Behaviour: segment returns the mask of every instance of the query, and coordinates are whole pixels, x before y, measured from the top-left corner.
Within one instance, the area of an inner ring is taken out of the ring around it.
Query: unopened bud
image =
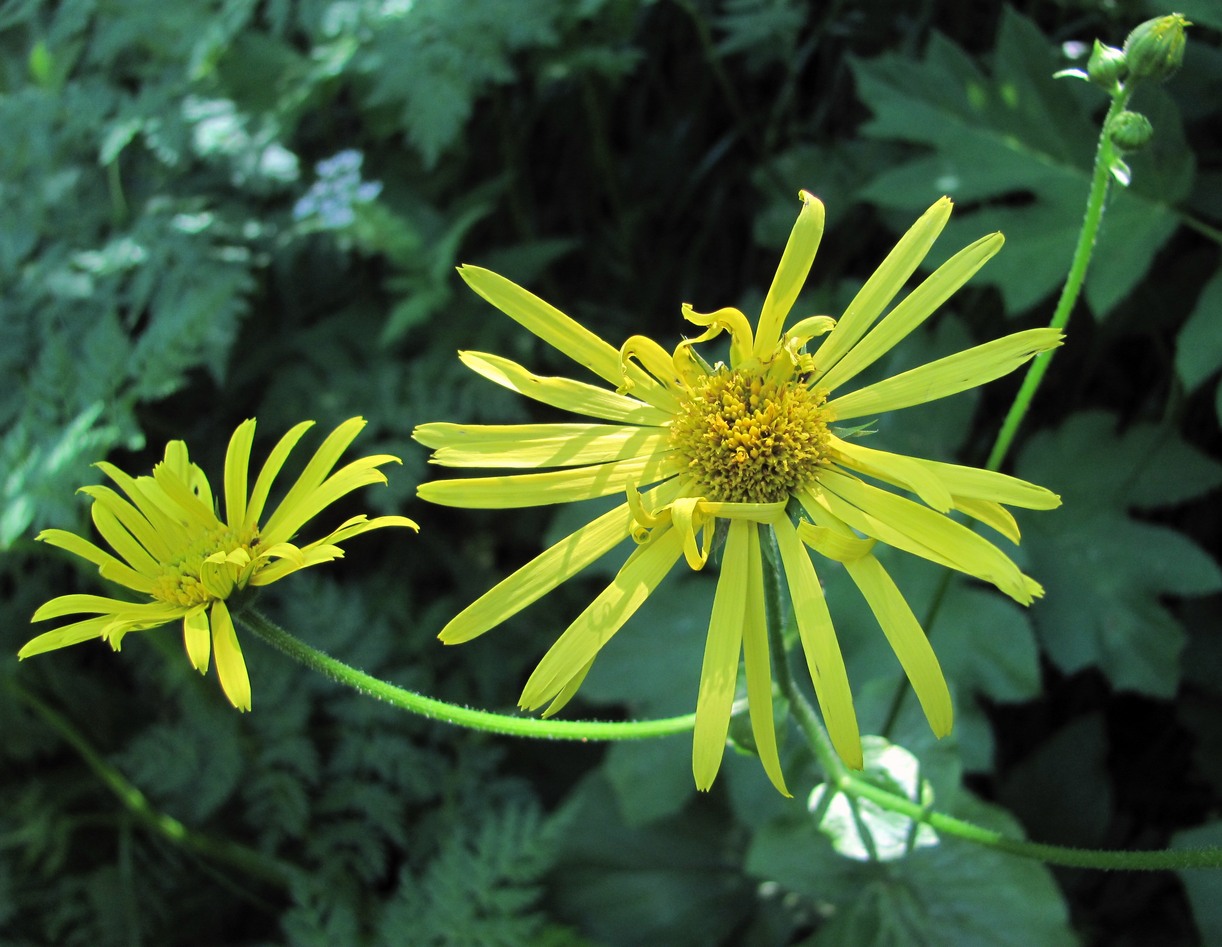
[[[1113,144],[1122,151],[1130,152],[1144,147],[1151,139],[1153,135],[1152,125],[1144,115],[1130,111],[1122,111],[1111,119],[1108,125],[1108,135]]]
[[[1111,93],[1118,82],[1124,78],[1126,71],[1126,61],[1122,50],[1104,44],[1095,39],[1093,49],[1087,64],[1087,74],[1090,81]]]
[[[1162,81],[1174,74],[1182,63],[1186,41],[1185,28],[1191,24],[1180,14],[1174,13],[1167,16],[1149,20],[1137,26],[1129,35],[1124,44],[1124,53],[1130,76],[1135,79],[1150,79]]]

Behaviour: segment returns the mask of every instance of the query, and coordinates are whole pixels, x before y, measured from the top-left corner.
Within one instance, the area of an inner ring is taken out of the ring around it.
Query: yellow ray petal
[[[632,397],[568,378],[536,375],[511,360],[487,353],[459,351],[459,359],[468,367],[489,380],[524,396],[559,409],[590,417],[643,425],[663,425],[671,419],[672,412],[663,410]]]
[[[766,773],[777,790],[787,797],[791,796],[786,785],[780,763],[775,728],[772,694],[772,678],[765,610],[761,552],[757,525],[744,524],[750,531],[748,546],[746,605],[744,614],[743,643],[744,660],[750,718],[757,751]]]
[[[68,531],[53,528],[40,531],[36,539],[65,550],[99,566],[99,573],[104,577],[137,591],[151,593],[154,585],[149,578],[86,539]],[[141,553],[147,554],[141,546]],[[147,560],[152,563],[151,557]]]
[[[552,717],[565,707],[576,694],[592,667],[595,659],[591,659],[584,667],[567,682],[542,715],[545,718]]]
[[[320,512],[355,490],[368,485],[388,483],[386,477],[377,467],[389,463],[400,463],[398,458],[388,455],[372,455],[355,461],[337,471],[310,491],[286,497],[261,533],[263,541],[272,544],[286,541],[294,537],[300,528],[317,516]]]
[[[722,761],[733,702],[742,641],[744,620],[748,591],[749,543],[759,543],[754,535],[755,526],[745,521],[732,521],[728,527],[721,572],[718,578],[702,665],[694,726],[692,766],[697,790],[706,791],[711,787]]]
[[[803,206],[789,237],[763,305],[756,331],[753,351],[756,357],[763,360],[771,356],[778,343],[784,323],[807,278],[823,234],[825,218],[824,206],[815,196],[806,191],[799,191]]]
[[[431,423],[416,427],[413,438],[436,451],[429,462],[444,466],[533,468],[601,463],[668,450],[668,430],[662,428],[595,424],[462,425],[444,423]]]
[[[218,600],[211,607],[211,624],[217,672],[223,691],[234,707],[241,711],[251,711],[251,688],[248,674],[231,616],[224,602]]]
[[[423,499],[441,505],[485,509],[499,509],[554,504],[598,497],[624,491],[630,485],[637,486],[652,483],[675,474],[682,462],[672,452],[570,470],[551,471],[543,473],[451,480],[432,481],[419,486],[418,495]]]
[[[955,497],[955,508],[960,511],[995,530],[1015,544],[1020,542],[1021,536],[1017,523],[1009,511],[999,504],[991,501]]]
[[[193,667],[202,674],[207,673],[211,651],[211,637],[208,614],[205,607],[201,606],[185,615],[183,620],[184,640],[185,647]]]
[[[179,617],[187,610],[183,607],[161,602],[134,603],[97,595],[76,593],[56,597],[41,605],[30,621],[41,621],[73,614],[84,614],[131,615],[135,620],[161,623]]]
[[[334,429],[317,449],[276,510],[267,520],[262,531],[264,536],[275,535],[278,541],[290,538],[299,526],[314,515],[327,504],[317,502],[316,492],[329,477],[340,457],[367,423],[360,417],[354,417],[347,420]],[[376,482],[376,478],[365,483]]]
[[[23,660],[32,656],[71,646],[88,640],[102,637],[105,630],[113,621],[113,615],[102,615],[69,624],[38,635],[25,644],[18,652],[18,657]]]
[[[228,444],[225,460],[224,473],[225,516],[227,525],[237,527],[244,523],[246,515],[250,456],[256,424],[255,419],[247,419],[236,428]]]
[[[287,458],[304,433],[314,425],[314,421],[303,421],[296,425],[283,435],[273,448],[260,470],[246,507],[246,512],[243,524],[247,528],[255,526],[260,520],[272,486]]]
[[[819,386],[831,390],[838,388],[881,357],[922,323],[990,259],[1003,246],[1004,238],[999,232],[981,238],[956,254],[942,265],[889,313],[831,369],[817,381]]]
[[[167,541],[167,535],[182,539],[178,525],[166,525],[165,531],[159,530],[138,510],[107,487],[83,487],[81,491],[93,499],[90,512],[95,526],[106,542],[136,570],[149,575],[159,568],[158,563],[172,558],[173,552]]]
[[[857,390],[830,401],[826,407],[838,421],[891,411],[936,400],[986,383],[1007,374],[1039,353],[1060,345],[1063,337],[1059,329],[1039,328],[1012,334],[926,364]]]
[[[861,482],[831,469],[820,473],[819,481],[824,490],[812,499],[826,504],[832,513],[853,529],[893,546],[942,564],[989,582],[1022,604],[1028,604],[1043,591],[1038,584],[1024,575],[1008,557],[990,542],[962,525],[915,502]]]
[[[967,498],[985,500],[1025,509],[1044,510],[1054,509],[1061,505],[1061,498],[1050,490],[1015,477],[994,471],[916,458],[911,459],[930,469],[956,498]]]
[[[566,683],[596,656],[598,652],[642,604],[676,563],[682,551],[682,537],[676,530],[663,527],[655,530],[651,542],[630,557],[607,588],[595,598],[549,649],[525,685],[519,703],[525,709],[537,708],[560,692]]]
[[[952,702],[940,665],[926,635],[901,593],[885,570],[872,554],[845,563],[846,569],[866,600],[911,683],[934,734],[940,738],[948,734],[953,726]]]
[[[863,761],[859,730],[846,670],[827,605],[810,559],[800,542],[795,528],[786,517],[779,517],[773,525],[792,602],[799,635],[820,708],[833,745],[841,758],[850,768],[862,769]]]
[[[678,407],[674,395],[636,365],[622,367],[619,350],[543,300],[499,274],[476,266],[464,265],[458,268],[460,275],[476,293],[551,346],[618,388],[626,376],[631,381],[633,394],[648,403],[671,411]]]
[[[947,512],[953,507],[953,499],[950,491],[934,471],[907,456],[873,449],[832,436],[829,443],[838,455],[836,459],[852,470],[910,490],[918,495],[927,505],[940,512]]]
[[[903,286],[925,257],[945,225],[952,208],[951,199],[943,197],[927,210],[900,240],[866,282],[837,322],[836,327],[815,353],[816,382],[844,356],[866,332]]]
[[[438,636],[444,644],[457,644],[477,637],[528,606],[585,568],[629,536],[633,525],[633,517],[629,505],[624,503],[580,528],[559,541],[474,601],[447,623]],[[679,492],[678,481],[670,481],[644,494],[647,503],[660,505],[671,502]]]

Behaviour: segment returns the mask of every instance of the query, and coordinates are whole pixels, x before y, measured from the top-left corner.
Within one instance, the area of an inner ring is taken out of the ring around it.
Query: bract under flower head
[[[682,558],[694,570],[705,566],[718,523],[725,525],[725,543],[701,672],[693,746],[693,772],[698,789],[710,788],[722,758],[741,659],[744,666],[751,725],[762,764],[777,789],[788,794],[780,764],[772,710],[770,643],[765,624],[762,540],[775,540],[811,680],[834,746],[848,765],[861,768],[862,750],[847,673],[809,549],[843,565],[869,605],[905,671],[936,735],[950,732],[953,716],[948,688],[928,639],[873,550],[881,542],[991,583],[1026,605],[1043,590],[990,542],[946,515],[955,509],[1018,541],[1018,529],[1005,505],[1047,510],[1060,504],[1054,493],[1006,475],[867,448],[834,425],[939,399],[998,378],[1061,341],[1059,330],[1038,329],[1015,333],[852,391],[847,384],[915,329],[1002,247],[1001,234],[988,235],[957,253],[896,305],[891,302],[919,266],[951,213],[951,202],[943,197],[905,234],[838,320],[815,314],[785,325],[807,276],[823,233],[823,206],[807,192],[756,324],[734,307],[701,314],[685,304],[682,314],[703,331],[669,351],[640,335],[615,348],[526,290],[487,270],[464,265],[459,272],[479,295],[610,385],[612,390],[564,378],[540,377],[504,357],[463,352],[462,361],[487,379],[543,403],[591,418],[594,422],[492,426],[433,423],[416,428],[415,438],[435,451],[431,462],[447,466],[516,468],[540,472],[427,482],[418,492],[431,502],[478,509],[556,504],[624,492],[625,502],[564,538],[464,609],[440,633],[446,644],[473,639],[530,604],[630,536],[639,544],[614,579],[566,629],[536,667],[520,695],[522,707],[555,713],[575,694],[600,650]],[[729,334],[729,362],[710,365],[695,348],[723,333]],[[916,501],[870,481],[916,494]],[[792,503],[803,513],[796,524],[788,512]]]
[[[314,422],[302,422],[289,431],[273,449],[250,490],[248,468],[255,427],[253,418],[238,426],[229,443],[224,470],[225,519],[218,517],[217,505],[203,470],[190,461],[183,441],[171,441],[150,476],[132,477],[105,461],[97,465],[123,493],[106,486],[82,488],[93,500],[91,511],[94,524],[115,554],[61,528],[44,530],[37,538],[98,565],[100,575],[147,597],[141,603],[95,595],[71,594],[51,599],[35,612],[34,621],[84,614],[93,616],[38,635],[19,651],[20,659],[100,637],[119,651],[124,635],[182,620],[186,650],[193,666],[205,674],[213,651],[222,688],[235,708],[251,709],[251,688],[229,607],[231,597],[249,587],[265,586],[298,570],[344,556],[339,544],[369,530],[390,526],[418,527],[404,516],[352,517],[324,536],[306,544],[297,544],[295,535],[318,513],[358,487],[387,481],[378,468],[399,459],[389,455],[372,455],[334,471],[336,462],[366,423],[353,417],[330,433],[271,515],[263,517],[273,484],[294,446]]]

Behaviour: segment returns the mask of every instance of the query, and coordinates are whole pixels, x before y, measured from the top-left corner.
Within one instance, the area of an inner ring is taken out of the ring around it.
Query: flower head
[[[761,540],[774,535],[810,677],[834,746],[846,763],[860,769],[862,750],[847,674],[809,549],[843,565],[869,605],[904,669],[936,735],[950,732],[951,698],[936,657],[910,607],[873,552],[879,542],[989,582],[1026,605],[1043,590],[991,542],[946,515],[955,509],[1018,541],[1018,528],[1004,505],[1040,509],[1059,506],[1059,498],[1043,488],[1002,474],[875,450],[836,425],[935,400],[996,379],[1062,341],[1057,329],[1021,331],[851,391],[848,384],[924,321],[1001,247],[1001,234],[988,235],[959,252],[884,315],[890,303],[921,262],[950,215],[951,201],[943,197],[910,229],[838,319],[811,315],[782,330],[811,266],[823,231],[823,204],[804,191],[802,207],[754,329],[741,311],[729,307],[701,315],[685,304],[682,315],[704,331],[667,352],[649,338],[631,337],[618,350],[526,290],[487,270],[464,265],[459,271],[476,293],[614,387],[614,391],[566,378],[536,376],[512,361],[484,353],[460,352],[462,361],[481,375],[520,394],[595,420],[591,423],[485,426],[425,423],[414,434],[440,465],[555,470],[425,483],[418,492],[434,503],[473,508],[503,508],[552,504],[623,493],[625,502],[561,540],[464,609],[440,633],[444,643],[458,643],[478,636],[545,594],[631,535],[638,545],[613,580],[560,636],[528,679],[519,701],[554,714],[574,695],[600,650],[682,558],[694,570],[705,566],[718,526],[726,536],[697,697],[692,766],[698,789],[711,786],[722,759],[741,656],[754,737],[764,768],[776,787],[787,794],[774,732],[768,635],[766,631]],[[724,332],[729,336],[729,363],[708,364],[694,347]]]
[[[388,526],[418,527],[404,516],[354,516],[320,539],[300,545],[295,541],[298,531],[321,511],[357,488],[387,480],[378,468],[399,459],[386,454],[360,458],[335,472],[335,463],[366,423],[353,417],[329,434],[272,514],[263,517],[273,483],[294,446],[314,422],[301,422],[281,438],[258,474],[252,489],[248,489],[249,462],[256,421],[244,421],[233,433],[226,455],[224,477],[225,519],[218,517],[216,502],[204,472],[189,460],[186,443],[172,440],[150,476],[132,477],[106,462],[97,464],[127,498],[107,485],[81,488],[92,498],[91,515],[96,528],[117,556],[80,536],[61,529],[46,529],[36,537],[98,565],[101,576],[146,596],[141,603],[82,593],[51,599],[36,611],[33,622],[73,615],[93,615],[36,636],[19,651],[20,659],[100,637],[119,651],[124,635],[181,620],[187,653],[194,667],[205,674],[213,650],[222,689],[239,711],[251,708],[251,687],[227,601],[246,588],[268,585],[298,570],[342,557],[340,543],[370,530]]]

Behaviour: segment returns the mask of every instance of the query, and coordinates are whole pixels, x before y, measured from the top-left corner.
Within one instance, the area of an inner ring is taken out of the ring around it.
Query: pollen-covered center
[[[154,599],[180,606],[203,604],[228,594],[228,589],[217,588],[219,578],[224,586],[231,587],[242,565],[255,557],[254,549],[259,541],[257,527],[233,529],[224,525],[200,536],[185,550],[172,560],[161,563],[161,574],[154,578],[154,585],[151,594]],[[209,570],[217,577],[204,579],[205,559],[219,552],[228,559],[226,563],[217,563],[218,569]],[[227,574],[230,578],[221,578]]]
[[[829,415],[826,409],[827,393],[820,389],[809,389],[793,381],[779,383],[742,372],[724,369],[700,379],[672,422],[670,440],[672,447],[686,457],[688,474],[695,479],[705,498],[721,502],[777,502],[788,498],[796,488],[813,480],[827,453]]]

